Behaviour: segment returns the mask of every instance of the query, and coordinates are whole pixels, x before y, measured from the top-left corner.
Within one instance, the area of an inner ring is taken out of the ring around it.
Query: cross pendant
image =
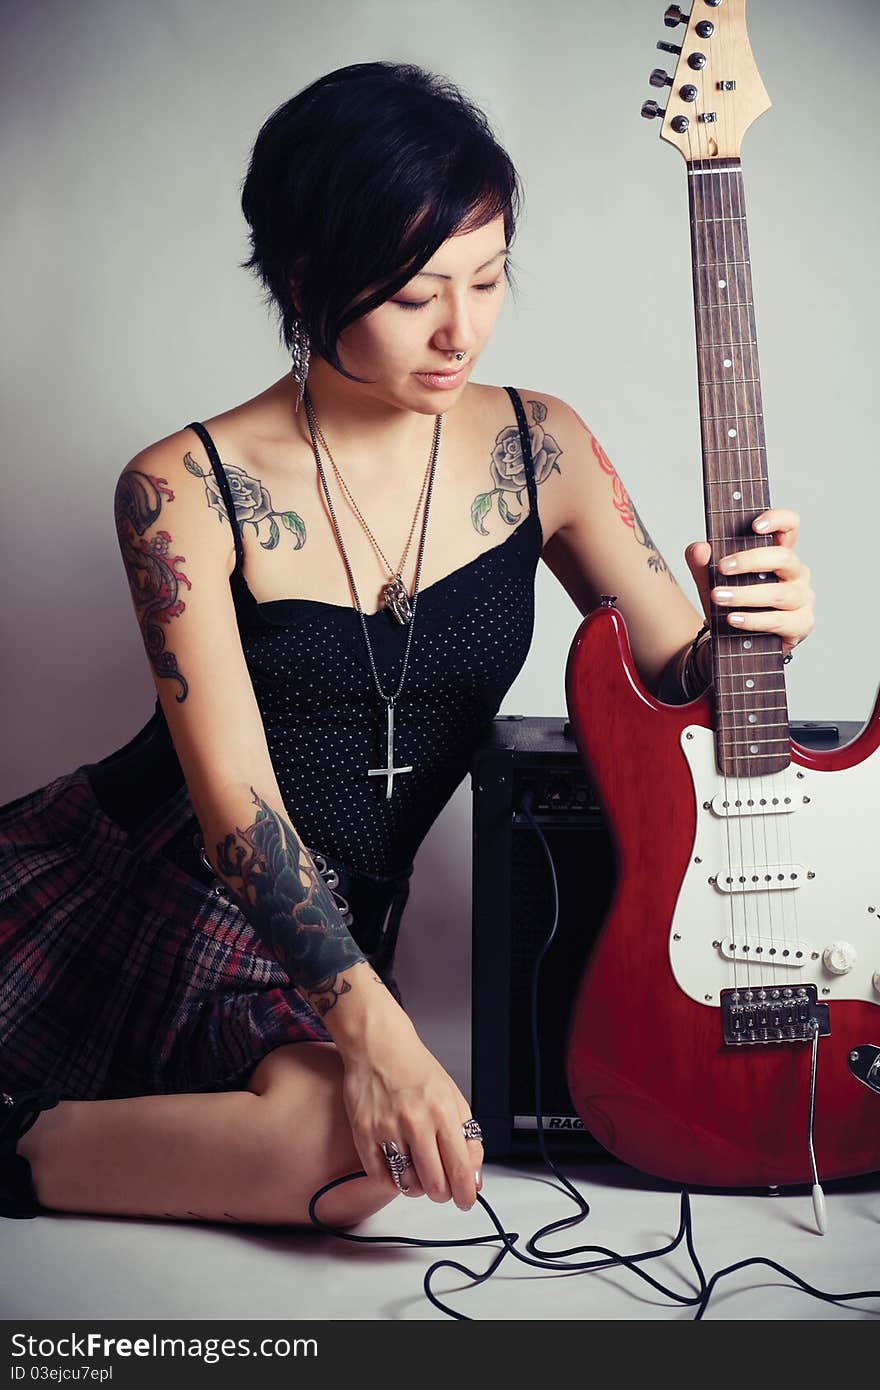
[[[393,786],[393,778],[395,774],[405,773],[413,770],[413,766],[399,767],[394,767],[393,762],[393,700],[388,700],[387,705],[387,766],[369,770],[368,775],[383,775],[387,777],[386,794],[386,800],[391,799]]]

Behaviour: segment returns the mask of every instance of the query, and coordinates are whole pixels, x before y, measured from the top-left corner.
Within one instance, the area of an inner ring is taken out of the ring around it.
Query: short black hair
[[[350,380],[363,381],[343,368],[335,348],[340,332],[402,288],[450,236],[479,228],[503,215],[507,246],[512,245],[523,197],[519,177],[507,153],[495,139],[485,115],[449,79],[411,64],[381,61],[349,65],[324,75],[277,108],[259,130],[242,187],[241,207],[250,229],[251,255],[240,267],[254,270],[267,291],[264,302],[280,315],[280,337],[289,352],[297,310],[290,281],[296,282],[299,311],[314,350]],[[508,256],[504,275],[513,284]]]

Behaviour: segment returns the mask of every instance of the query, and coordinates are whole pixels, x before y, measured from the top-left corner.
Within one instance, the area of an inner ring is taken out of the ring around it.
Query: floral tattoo
[[[276,548],[280,538],[280,529],[275,518],[279,516],[285,528],[294,535],[294,549],[300,549],[306,540],[306,527],[300,516],[294,511],[275,512],[268,491],[262,483],[234,465],[226,465],[224,470],[228,480],[239,525],[251,523],[259,536],[260,525],[268,519],[270,523],[268,539],[260,542],[261,547],[270,550]],[[221,521],[228,515],[218,483],[212,471],[204,471],[188,451],[184,459],[187,470],[204,481],[209,504],[218,514]]]
[[[478,494],[471,505],[471,520],[476,530],[483,535],[489,534],[482,522],[492,506],[492,500],[497,494],[499,514],[506,523],[514,527],[520,519],[521,512],[513,513],[505,494],[514,494],[519,504],[527,482],[519,426],[512,424],[504,427],[498,434],[491,454],[490,471],[495,486],[490,491]],[[528,430],[536,484],[542,483],[553,470],[562,473],[557,460],[563,451],[555,439],[542,428],[548,410],[540,401],[530,400],[533,422]]]
[[[178,682],[177,702],[182,703],[188,695],[188,683],[179,669],[176,656],[166,649],[165,627],[185,610],[185,601],[178,595],[182,584],[191,590],[192,584],[177,567],[185,561],[185,556],[171,554],[172,538],[167,529],[156,530],[149,539],[144,538],[146,531],[158,521],[163,508],[163,499],[169,503],[175,498],[165,479],[136,470],[127,470],[118,479],[114,501],[115,523],[132,597],[147,653],[156,675]]]

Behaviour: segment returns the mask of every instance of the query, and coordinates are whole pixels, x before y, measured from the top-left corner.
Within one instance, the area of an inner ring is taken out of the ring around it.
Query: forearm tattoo
[[[224,469],[230,487],[237,521],[241,527],[246,523],[252,524],[259,537],[262,522],[269,521],[268,539],[259,541],[263,549],[270,550],[276,548],[280,538],[280,530],[275,518],[280,517],[282,524],[294,536],[294,549],[300,549],[306,540],[306,527],[301,517],[293,511],[277,511],[273,509],[270,495],[263,483],[235,465],[227,464]],[[218,483],[212,471],[203,470],[188,451],[184,460],[187,471],[204,481],[209,506],[217,512],[221,521],[227,518],[227,512]]]
[[[493,499],[497,496],[499,514],[506,523],[513,526],[521,520],[521,512],[512,512],[510,498],[514,496],[521,505],[526,484],[525,461],[523,457],[521,436],[517,424],[506,425],[497,435],[490,457],[490,472],[494,486],[490,491],[478,494],[471,505],[471,523],[480,534],[489,535],[482,522],[491,508]],[[542,402],[529,400],[533,423],[528,430],[536,483],[540,485],[555,470],[561,474],[558,461],[563,451],[553,436],[543,428],[548,411]]]
[[[352,965],[367,959],[345,926],[333,895],[288,821],[270,806],[250,787],[257,810],[256,819],[245,829],[238,828],[216,844],[217,869],[230,883],[232,895],[261,938],[281,962],[292,981],[318,1015],[324,1016],[352,986],[341,975]]]
[[[623,483],[603,448],[581,420],[582,427],[590,434],[592,452],[602,471],[611,478],[614,505],[622,522],[632,530],[636,539],[648,552],[647,562],[649,567],[659,573],[663,572],[667,573],[672,583],[678,585],[675,577],[644,525]]]
[[[147,540],[144,533],[159,520],[165,502],[173,502],[174,496],[165,479],[130,469],[121,475],[117,484],[114,501],[115,523],[132,597],[148,657],[157,676],[175,681],[179,687],[175,699],[181,704],[188,695],[188,682],[180,670],[174,653],[166,648],[165,629],[172,619],[185,611],[186,603],[180,596],[181,584],[191,589],[191,583],[178,567],[185,562],[185,556],[172,554],[172,536],[166,528],[158,530]]]

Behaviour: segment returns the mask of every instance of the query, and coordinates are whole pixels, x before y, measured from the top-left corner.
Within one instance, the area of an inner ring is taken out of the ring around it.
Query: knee
[[[317,1230],[309,1217],[309,1204],[315,1192],[334,1179],[364,1169],[352,1135],[343,1098],[344,1064],[335,1046],[295,1044],[296,1051],[276,1060],[280,1064],[259,1097],[260,1151],[262,1156],[260,1179],[267,1208],[277,1213],[276,1221]],[[382,1209],[400,1195],[389,1173],[378,1178],[361,1175],[322,1194],[315,1206],[315,1216],[325,1224],[342,1228],[357,1224]],[[265,1079],[255,1075],[251,1084]]]

